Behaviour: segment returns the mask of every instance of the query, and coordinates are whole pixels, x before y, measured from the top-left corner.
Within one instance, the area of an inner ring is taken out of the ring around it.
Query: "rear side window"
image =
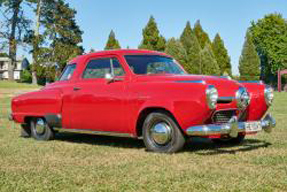
[[[111,74],[115,76],[122,76],[125,74],[123,69],[119,62],[116,58],[100,58],[102,59],[97,59],[89,61],[85,70],[83,74],[83,78],[85,79],[92,78],[104,78],[107,73]]]
[[[69,80],[72,76],[76,68],[76,64],[70,64],[66,66],[59,80],[60,81]]]

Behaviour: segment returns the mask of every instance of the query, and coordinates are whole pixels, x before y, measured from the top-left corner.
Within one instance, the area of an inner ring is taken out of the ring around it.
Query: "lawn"
[[[22,83],[12,82],[7,81],[3,80],[0,80],[0,89],[8,89],[6,88],[13,89],[25,89],[38,88],[41,86],[35,85]]]
[[[47,142],[41,142],[30,139],[19,138],[19,126],[7,121],[11,96],[21,92],[8,91],[2,87],[0,91],[0,108],[1,112],[0,121],[0,191],[120,191],[261,191],[287,191],[287,93],[277,93],[271,111],[277,120],[278,125],[272,134],[261,133],[256,136],[248,136],[243,145],[231,147],[218,147],[208,140],[196,139],[188,142],[183,151],[173,155],[146,153],[142,140],[97,136],[70,134],[58,134],[55,140]],[[22,93],[27,89],[21,89]]]

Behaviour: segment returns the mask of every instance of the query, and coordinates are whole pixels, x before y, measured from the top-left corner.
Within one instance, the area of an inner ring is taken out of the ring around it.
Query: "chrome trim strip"
[[[263,82],[259,80],[252,80],[250,81],[237,81],[240,83],[252,83],[263,84]]]
[[[136,137],[132,135],[133,134],[125,133],[114,132],[98,131],[82,129],[74,129],[58,128],[54,128],[54,130],[56,130],[60,132],[67,132],[83,134],[87,134],[100,135],[108,136],[125,137],[134,137],[132,138]]]
[[[175,82],[184,83],[198,83],[205,84],[207,83],[203,80],[180,80]]]
[[[231,80],[233,79],[229,76],[216,76],[216,77],[226,79]]]
[[[238,122],[238,118],[234,116],[229,122],[229,123],[220,124],[216,124],[202,125],[189,127],[186,131],[187,135],[192,136],[206,136],[219,134],[227,134],[232,137],[237,137],[238,133],[241,132],[245,132],[246,130],[247,122]],[[257,123],[265,132],[270,133],[275,126],[276,126],[276,122],[274,118],[269,114],[268,114],[262,119],[264,120],[256,121],[249,121],[252,122]]]

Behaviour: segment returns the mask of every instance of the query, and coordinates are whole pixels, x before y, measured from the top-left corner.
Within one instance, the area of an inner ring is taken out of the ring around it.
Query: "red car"
[[[12,112],[10,119],[22,125],[22,136],[27,137],[31,136],[38,140],[49,140],[53,138],[56,132],[61,131],[123,136],[138,138],[143,138],[146,147],[149,151],[171,153],[180,151],[188,137],[202,137],[209,138],[218,143],[240,143],[244,138],[246,134],[254,134],[262,130],[270,133],[276,123],[271,115],[266,113],[272,103],[273,97],[272,88],[260,82],[238,82],[225,77],[220,77],[196,75],[188,75],[180,65],[171,57],[163,53],[144,50],[116,50],[112,51],[105,51],[79,56],[68,64],[57,82],[48,85],[39,91],[23,94],[12,99]]]

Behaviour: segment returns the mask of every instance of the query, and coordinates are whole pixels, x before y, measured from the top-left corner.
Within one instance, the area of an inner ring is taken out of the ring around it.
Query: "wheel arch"
[[[165,113],[166,114],[174,120],[177,125],[180,129],[181,132],[185,135],[184,131],[182,129],[177,120],[170,110],[167,109],[163,107],[153,106],[149,107],[147,107],[142,110],[141,111],[138,116],[136,124],[136,133],[137,137],[141,137],[142,136],[142,132],[143,124],[146,118],[150,113],[157,112]]]

